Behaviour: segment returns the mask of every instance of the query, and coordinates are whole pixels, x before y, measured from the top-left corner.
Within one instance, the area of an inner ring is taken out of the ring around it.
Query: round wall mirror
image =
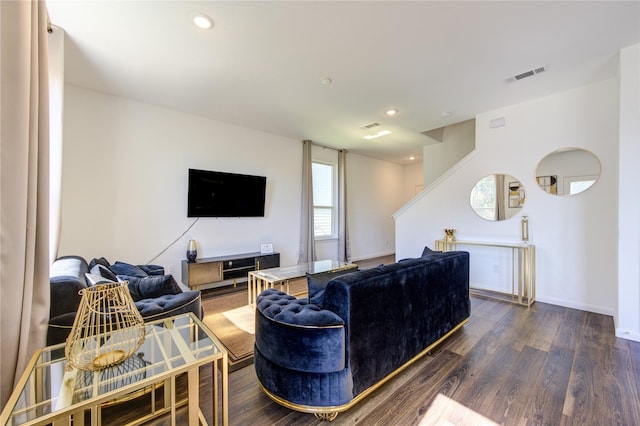
[[[491,221],[497,221],[509,219],[519,213],[525,201],[525,190],[519,180],[510,175],[502,174],[491,174],[479,180],[475,185],[471,191],[470,198],[470,204],[475,213],[482,218]]]
[[[592,152],[579,148],[564,148],[555,151],[544,157],[538,164],[536,170],[536,180],[541,189],[550,194],[565,196],[578,194],[590,188],[596,181],[599,177],[601,168],[599,159]]]

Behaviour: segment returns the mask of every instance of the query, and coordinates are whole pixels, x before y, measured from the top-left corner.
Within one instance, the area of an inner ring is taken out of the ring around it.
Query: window
[[[572,195],[580,193],[592,186],[597,178],[597,176],[569,176],[564,178],[565,191],[564,194],[567,195]]]
[[[314,162],[312,166],[313,193],[314,209],[314,237],[317,239],[332,238],[336,238],[336,182],[335,175],[336,171],[334,165]]]
[[[478,182],[471,191],[470,202],[473,209],[480,217],[489,220],[496,220],[496,184],[495,175],[489,175]]]

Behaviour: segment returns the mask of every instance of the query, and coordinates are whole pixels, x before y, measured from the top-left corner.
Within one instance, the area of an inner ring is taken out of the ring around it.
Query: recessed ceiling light
[[[332,79],[329,77],[324,77],[320,79],[320,83],[323,85],[328,85],[332,84]]]
[[[393,116],[397,114],[398,110],[396,109],[389,109],[386,111],[386,115],[391,116]]]
[[[193,22],[198,28],[205,29],[209,29],[213,27],[213,20],[208,16],[202,13],[195,13],[192,18]]]
[[[415,156],[410,156],[409,159],[410,160],[412,161],[415,160]]]
[[[368,140],[375,139],[375,138],[390,134],[391,134],[391,131],[387,130],[381,130],[375,134],[365,135],[364,138]]]

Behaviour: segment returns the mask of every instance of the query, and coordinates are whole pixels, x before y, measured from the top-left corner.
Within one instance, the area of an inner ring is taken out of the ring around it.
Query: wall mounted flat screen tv
[[[188,217],[264,217],[265,203],[266,177],[193,169],[189,169],[188,192]]]

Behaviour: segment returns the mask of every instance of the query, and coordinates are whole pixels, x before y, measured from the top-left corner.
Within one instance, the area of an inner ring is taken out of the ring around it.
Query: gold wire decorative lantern
[[[90,370],[94,371],[120,363],[136,352],[143,342],[145,335],[145,328],[143,320],[131,296],[126,282],[101,284],[80,290],[82,296],[76,317],[70,334],[67,339],[65,349],[65,357],[70,365],[80,370]]]

